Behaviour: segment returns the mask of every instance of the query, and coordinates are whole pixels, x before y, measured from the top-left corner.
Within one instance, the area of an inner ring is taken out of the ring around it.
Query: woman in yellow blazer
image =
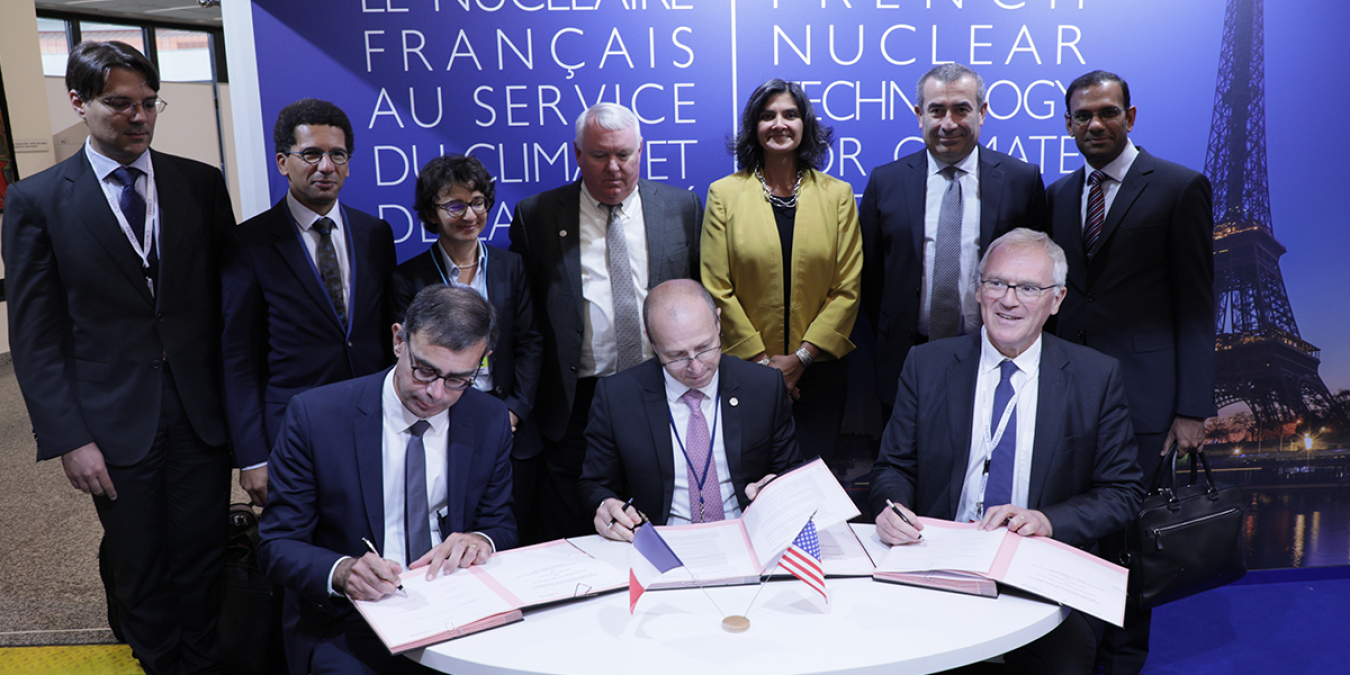
[[[857,316],[862,258],[859,223],[852,186],[817,170],[826,160],[832,133],[817,122],[811,103],[799,85],[775,78],[756,88],[745,108],[733,147],[741,170],[712,184],[708,192],[701,244],[701,279],[721,309],[722,346],[724,353],[779,369],[794,400],[794,421],[804,456],[830,457],[842,418],[847,388],[847,369],[841,359],[855,347],[848,339]]]

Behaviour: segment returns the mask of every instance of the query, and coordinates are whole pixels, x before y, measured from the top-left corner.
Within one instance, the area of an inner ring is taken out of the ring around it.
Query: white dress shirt
[[[1104,196],[1104,217],[1109,214],[1116,195],[1122,183],[1138,154],[1138,150],[1128,138],[1126,146],[1117,158],[1100,170],[1108,177],[1100,182]],[[1080,212],[1080,223],[1086,228],[1088,203],[1090,192],[1090,187],[1087,183],[1087,179],[1095,169],[1090,165],[1085,165],[1084,184],[1081,197]]]
[[[993,446],[990,442],[990,424],[996,389],[1001,380],[1001,363],[1008,359],[991,344],[985,330],[981,328],[981,352],[978,367],[969,457],[955,521],[968,522],[980,519],[983,515],[979,507],[983,501],[986,482],[986,462],[992,456]],[[1027,509],[1039,387],[1039,368],[1043,342],[1039,336],[1032,345],[1013,360],[1018,369],[1010,378],[1014,391],[1012,402],[1016,404],[1016,449],[1011,496],[1013,505]]]
[[[300,233],[300,237],[316,270],[319,266],[317,255],[322,235],[312,226],[316,221],[325,216],[331,219],[334,225],[331,231],[331,240],[334,247],[338,263],[343,294],[344,305],[350,309],[350,262],[347,249],[347,239],[345,233],[345,224],[340,203],[335,200],[332,207],[327,214],[321,215],[316,213],[296,200],[292,193],[288,191],[286,197],[287,205]]]
[[[610,209],[591,196],[583,184],[580,188],[580,259],[582,271],[582,291],[585,302],[583,336],[578,375],[582,377],[608,376],[617,372],[618,348],[614,325],[612,292],[608,269],[606,235]],[[624,232],[640,317],[648,286],[648,249],[640,191],[636,189],[618,206],[620,222]],[[641,338],[644,360],[654,356],[654,352],[644,333]]]
[[[474,268],[474,274],[469,284],[461,284],[458,280],[461,270],[439,242],[433,246],[443,263],[437,268],[441,274],[443,282],[450,286],[472,290],[490,302],[486,281],[488,261],[488,247],[479,239],[478,246],[478,263]],[[490,393],[494,387],[489,356],[484,356],[473,388]],[[489,345],[489,349],[495,348],[495,345]]]
[[[974,280],[978,273],[980,228],[979,169],[979,146],[955,165],[959,171],[956,179],[960,182],[962,193],[963,215],[961,226],[961,247],[960,262],[962,334],[967,334],[982,326],[974,288]],[[925,204],[923,257],[924,265],[921,305],[917,332],[928,336],[932,293],[932,280],[936,253],[935,249],[941,206],[949,181],[942,173],[945,168],[952,165],[939,161],[929,151],[926,200]]]
[[[671,430],[673,454],[674,490],[667,525],[682,525],[691,523],[690,486],[688,476],[688,463],[682,448],[687,442],[687,430],[690,413],[688,405],[683,401],[683,395],[691,389],[678,381],[663,368],[666,398],[673,423]],[[712,436],[712,457],[716,467],[720,490],[726,519],[734,519],[741,515],[728,465],[723,437],[723,425],[718,409],[720,402],[718,396],[721,372],[715,373],[710,383],[699,390],[704,396],[701,402],[701,409]]]
[[[111,176],[122,164],[97,152],[87,140],[84,150],[112,211],[128,241],[144,265],[151,250],[159,251],[159,212],[154,170],[149,151],[144,152],[131,163],[126,166],[140,170],[144,174],[136,179],[134,188],[145,202],[147,211],[145,222],[145,229],[151,243],[151,249],[143,248],[144,241],[137,241],[119,205],[123,186]],[[153,295],[157,289],[152,289]]]

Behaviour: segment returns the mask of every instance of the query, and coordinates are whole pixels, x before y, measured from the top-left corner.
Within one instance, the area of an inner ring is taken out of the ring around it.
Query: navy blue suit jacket
[[[1027,508],[1042,511],[1052,524],[1054,539],[1082,548],[1095,549],[1097,539],[1121,529],[1137,514],[1144,492],[1119,364],[1112,358],[1043,333],[1039,388]],[[918,515],[951,520],[956,516],[970,454],[981,336],[977,333],[915,346],[903,367],[893,413],[884,431],[869,498],[875,513],[886,508],[886,499],[911,507]]]
[[[487,264],[482,271],[486,276],[488,298],[496,313],[499,336],[489,359],[493,377],[493,394],[521,419],[513,448],[513,456],[518,459],[528,459],[538,454],[542,447],[532,413],[539,380],[540,365],[542,358],[542,336],[535,326],[534,310],[523,260],[517,253],[490,246]],[[433,243],[431,248],[399,265],[394,271],[390,284],[390,305],[395,321],[401,323],[407,308],[419,291],[428,286],[444,284],[437,245]]]
[[[1053,183],[1048,193],[1055,242],[1065,249],[1069,264],[1068,292],[1057,317],[1057,334],[1065,339],[1092,347],[1121,362],[1136,434],[1165,434],[1176,415],[1203,418],[1214,416],[1215,331],[1212,190],[1208,179],[1197,171],[1153,157],[1142,148],[1121,185],[1103,224],[1101,248],[1091,261],[1087,261],[1082,235],[1081,203],[1084,178],[1083,168]],[[1159,448],[1144,449],[1157,456]]]
[[[350,274],[348,329],[344,331],[283,199],[272,208],[235,227],[227,240],[223,274],[223,341],[225,405],[237,464],[240,468],[266,462],[291,397],[310,388],[377,372],[392,363],[392,320],[386,306],[387,284],[395,263],[394,243],[388,222],[343,206]]]
[[[587,449],[579,486],[583,511],[590,513],[606,498],[634,499],[634,506],[650,517],[655,524],[664,525],[670,514],[674,488],[674,448],[670,431],[670,416],[661,364],[654,358],[598,382],[586,432]],[[780,474],[802,463],[785,386],[780,372],[724,354],[719,365],[722,434],[731,477],[742,511],[751,504],[744,487],[771,473]]]
[[[308,672],[309,653],[317,639],[327,636],[333,622],[346,617],[353,609],[347,601],[330,597],[328,590],[329,573],[342,556],[360,557],[366,550],[361,538],[368,538],[384,551],[383,475],[382,470],[383,425],[382,394],[386,371],[300,393],[291,400],[269,466],[269,500],[260,524],[259,562],[267,576],[288,590],[284,622],[288,656],[293,672]],[[449,410],[448,482],[445,532],[482,532],[490,537],[499,551],[517,544],[517,527],[511,510],[510,425],[504,404],[489,395],[469,388]]]
[[[859,214],[864,250],[862,306],[877,334],[877,394],[887,406],[895,400],[897,380],[909,349],[916,343],[924,277],[924,231],[928,168],[926,148],[873,170],[863,195]],[[1044,232],[1048,228],[1045,191],[1039,167],[983,147],[979,148],[980,218],[979,248],[982,254],[994,239],[1020,226]]]

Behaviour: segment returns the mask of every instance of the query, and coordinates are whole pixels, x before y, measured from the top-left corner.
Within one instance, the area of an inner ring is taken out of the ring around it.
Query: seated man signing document
[[[425,568],[427,577],[486,562],[494,550],[514,547],[518,530],[510,507],[512,431],[505,404],[471,386],[498,333],[492,306],[474,290],[437,285],[424,288],[410,304],[403,324],[393,324],[394,367],[383,372],[310,390],[292,398],[268,465],[271,489],[260,527],[260,564],[271,579],[286,589],[283,630],[291,673],[434,673],[404,657],[393,657],[348,600],[377,600],[396,592],[403,568]]]
[[[651,291],[642,307],[645,327],[656,357],[598,382],[586,432],[587,449],[579,486],[584,508],[595,510],[595,531],[608,539],[630,541],[641,511],[659,525],[710,522],[739,517],[765,483],[801,462],[783,377],[775,370],[721,354],[719,311],[705,289],[695,281],[684,279],[664,282]]]
[[[1064,300],[1067,263],[1063,250],[1044,234],[1018,228],[994,241],[979,266],[978,293],[983,329],[977,334],[939,340],[913,348],[903,367],[892,417],[888,420],[874,472],[870,498],[881,540],[894,546],[918,542],[922,526],[914,515],[978,523],[981,529],[1008,528],[1019,535],[1048,537],[1095,552],[1096,540],[1123,527],[1138,511],[1144,490],[1118,362],[1097,352],[1042,333],[1043,326]],[[1013,671],[1033,673],[1090,673],[1096,642],[1093,619],[1075,610],[1057,629],[1004,657]]]

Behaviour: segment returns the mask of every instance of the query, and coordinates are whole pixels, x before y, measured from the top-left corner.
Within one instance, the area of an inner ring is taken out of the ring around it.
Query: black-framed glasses
[[[484,214],[487,208],[487,203],[484,197],[477,197],[470,202],[466,202],[459,200],[454,200],[441,204],[436,204],[437,208],[441,209],[450,217],[456,219],[463,218],[471,207],[475,213],[480,215]]]
[[[156,97],[150,98],[140,101],[125,97],[104,97],[96,99],[113,112],[119,114],[128,114],[139,108],[143,110],[148,114],[157,114],[164,111],[168,105],[166,100]]]
[[[350,153],[344,149],[335,149],[327,152],[314,148],[308,148],[298,152],[285,152],[282,154],[291,155],[297,155],[306,163],[312,165],[316,165],[320,163],[326,154],[335,165],[342,165],[347,164],[350,158]]]
[[[1057,283],[1043,287],[1027,284],[1012,284],[1000,279],[988,279],[979,281],[984,296],[991,300],[997,300],[1003,298],[1009,288],[1013,288],[1018,299],[1024,302],[1034,302],[1040,299],[1045,292],[1058,287]]]
[[[1125,111],[1117,107],[1111,106],[1095,112],[1088,110],[1081,110],[1074,112],[1071,116],[1066,113],[1066,116],[1070,117],[1074,123],[1080,126],[1085,126],[1090,124],[1095,116],[1104,123],[1113,121],[1120,117]]]
[[[434,369],[417,365],[422,362],[413,352],[410,339],[404,343],[407,345],[413,379],[421,384],[430,385],[440,379],[447,390],[454,391],[462,391],[472,387],[482,367],[482,358],[478,358],[478,364],[471,375],[467,377],[456,375],[444,376]]]
[[[720,342],[715,346],[699,352],[691,356],[662,362],[662,365],[669,370],[676,371],[686,368],[691,365],[693,361],[698,360],[706,366],[710,366],[714,356],[719,355],[721,350],[721,344]]]

